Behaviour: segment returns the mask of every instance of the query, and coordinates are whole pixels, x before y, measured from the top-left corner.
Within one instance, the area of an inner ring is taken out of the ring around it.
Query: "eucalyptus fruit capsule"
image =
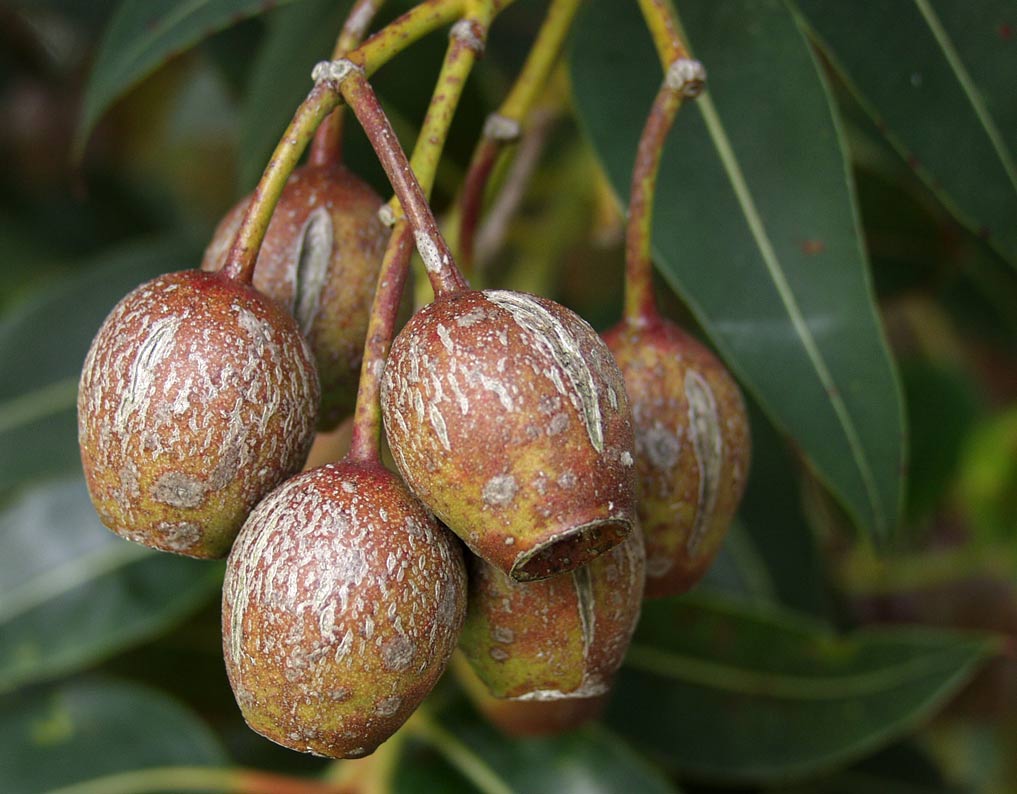
[[[634,440],[623,379],[607,347],[585,321],[553,301],[519,292],[459,290],[444,294],[415,314],[394,341],[382,381],[382,407],[386,432],[398,469],[415,494],[478,555],[519,581],[536,580],[575,569],[624,541],[635,525]]]
[[[224,557],[250,510],[278,483],[301,468],[314,433],[320,389],[312,357],[292,318],[252,287],[216,274],[192,270],[162,275],[138,287],[118,303],[99,329],[85,360],[78,393],[78,429],[82,463],[92,501],[102,522],[122,537],[159,549],[195,557]]]
[[[751,441],[744,403],[738,386],[722,364],[705,346],[667,320],[659,318],[639,324],[623,322],[603,335],[623,372],[630,398],[636,435],[636,466],[639,491],[639,514],[646,545],[646,597],[658,597],[685,593],[702,577],[718,552],[743,494],[748,474]]]
[[[325,756],[353,758],[369,754],[407,719],[438,680],[454,650],[465,613],[466,575],[460,547],[394,475],[379,465],[346,461],[303,473],[280,486],[251,513],[229,557],[223,593],[223,646],[228,676],[244,718],[256,732],[286,747]]]
[[[467,615],[459,645],[475,672],[493,697],[534,701],[550,701],[569,698],[592,699],[606,694],[624,657],[639,618],[644,586],[644,549],[638,529],[626,541],[581,567],[565,574],[535,582],[518,582],[476,556],[469,559],[470,585]]]

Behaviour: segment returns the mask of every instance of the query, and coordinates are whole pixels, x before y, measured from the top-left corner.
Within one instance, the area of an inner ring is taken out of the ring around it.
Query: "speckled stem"
[[[426,0],[413,8],[376,33],[345,57],[361,68],[369,76],[407,47],[429,33],[452,22],[461,17],[467,4],[467,0]]]
[[[457,22],[450,32],[450,42],[432,96],[430,104],[416,141],[410,163],[425,195],[430,196],[446,139],[466,82],[475,63],[483,51],[489,26],[495,12],[493,2],[483,0],[475,3],[470,15]],[[389,202],[394,218],[402,217],[402,209],[397,196]]]
[[[664,146],[683,99],[696,97],[704,88],[705,72],[700,63],[691,58],[680,36],[677,18],[669,0],[639,0],[640,6],[665,68],[665,77],[652,105],[639,141],[631,183],[628,221],[626,231],[626,266],[624,318],[633,325],[649,325],[659,319],[653,289],[652,236],[653,213],[657,180]]]
[[[266,231],[275,207],[289,177],[322,120],[339,104],[340,98],[334,89],[326,84],[318,83],[300,105],[275,150],[253,194],[221,271],[225,277],[248,284],[252,281],[255,263]]]
[[[486,187],[498,153],[505,144],[518,138],[522,126],[535,101],[546,84],[562,50],[564,42],[582,0],[551,0],[546,16],[522,69],[508,95],[496,113],[490,117],[473,155],[460,198],[461,223],[459,237],[460,259],[467,273],[473,268],[475,234]]]
[[[364,129],[404,209],[413,231],[417,248],[420,253],[436,297],[467,288],[467,284],[456,264],[406,156],[374,92],[361,69],[353,68],[344,72],[338,84],[344,98],[351,108]]]
[[[413,247],[413,231],[407,220],[399,219],[393,228],[380,271],[370,317],[358,390],[349,458],[367,463],[380,461],[381,414],[379,401],[381,377],[392,340]]]
[[[628,221],[626,229],[626,263],[624,316],[628,322],[638,325],[651,324],[658,316],[653,287],[652,242],[652,224],[656,185],[663,148],[682,100],[682,95],[664,83],[658,92],[650,111],[639,142],[632,177]]]
[[[384,4],[385,0],[356,0],[349,11],[333,50],[332,59],[340,59],[352,50],[359,46],[377,13]],[[340,163],[342,159],[342,137],[344,106],[341,105],[332,112],[318,129],[310,150],[308,160],[314,166],[323,167]]]
[[[673,6],[671,0],[638,0],[644,19],[652,37],[662,65],[666,69],[677,60],[691,57],[682,41],[677,20],[677,16]]]

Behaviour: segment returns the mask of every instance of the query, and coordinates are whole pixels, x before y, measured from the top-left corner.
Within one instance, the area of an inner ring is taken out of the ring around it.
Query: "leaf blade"
[[[779,427],[793,437],[814,468],[861,525],[879,539],[888,536],[900,517],[904,452],[901,392],[874,305],[839,126],[827,91],[796,22],[780,3],[744,0],[721,6],[695,0],[681,5],[690,43],[709,68],[710,91],[681,113],[663,158],[654,228],[655,260],[666,280],[684,298],[725,359]],[[634,9],[598,0],[580,22],[572,58],[576,100],[582,123],[619,195],[625,195],[636,141],[660,70]]]
[[[82,111],[74,143],[75,156],[79,157],[94,126],[109,107],[135,85],[172,57],[192,47],[206,37],[242,19],[256,15],[273,6],[294,0],[277,0],[268,4],[262,0],[187,0],[181,3],[174,0],[123,0],[110,22],[96,58],[85,92]]]
[[[625,735],[687,774],[710,780],[768,783],[804,777],[857,758],[903,735],[957,691],[992,650],[992,644],[980,638],[921,629],[864,630],[840,637],[822,624],[785,611],[755,609],[702,595],[648,603],[607,719]]]
[[[213,596],[221,580],[221,568],[154,552],[118,539],[98,522],[82,479],[72,478],[33,488],[0,513],[0,693],[87,666],[130,645],[150,638],[178,622]]]
[[[1012,4],[995,0],[974,4],[948,0],[915,0],[911,3],[869,4],[855,9],[827,0],[794,0],[793,5],[811,29],[814,39],[895,148],[961,223],[984,238],[1013,265],[1017,265],[1017,136],[1013,132],[1017,118],[1010,95],[1013,58],[1002,29],[1013,21]]]
[[[96,679],[69,683],[0,698],[0,740],[5,748],[4,778],[5,790],[22,794],[41,794],[67,785],[121,771],[176,764],[225,765],[227,757],[214,733],[193,714],[162,694],[137,685],[109,680]]]

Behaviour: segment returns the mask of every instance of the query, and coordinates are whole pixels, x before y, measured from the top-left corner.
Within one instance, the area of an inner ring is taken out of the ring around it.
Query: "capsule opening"
[[[601,519],[573,527],[556,535],[517,558],[509,574],[518,581],[536,581],[571,571],[587,563],[625,540],[632,531],[631,521],[619,518]]]

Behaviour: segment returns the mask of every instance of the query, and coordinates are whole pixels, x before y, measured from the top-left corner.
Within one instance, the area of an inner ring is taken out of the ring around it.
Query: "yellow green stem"
[[[302,102],[269,161],[255,190],[233,242],[222,271],[225,277],[250,284],[259,250],[275,207],[289,177],[321,122],[340,102],[339,94],[326,85],[316,84],[306,99]]]
[[[431,101],[410,159],[411,166],[426,196],[430,196],[445,142],[466,82],[477,59],[483,52],[489,26],[497,12],[495,3],[490,0],[473,0],[469,4],[468,13],[454,25],[450,33],[450,42],[433,92]],[[394,218],[402,217],[402,209],[396,196],[389,204]]]
[[[663,68],[667,70],[674,61],[691,57],[683,43],[675,11],[671,0],[638,0],[644,19],[653,39],[656,48]]]
[[[412,44],[429,33],[462,17],[467,0],[427,0],[413,8],[370,37],[366,42],[344,56],[362,69],[369,77],[379,68]]]
[[[546,85],[552,71],[558,60],[580,4],[582,0],[550,0],[547,13],[522,69],[508,95],[497,111],[497,116],[522,125],[534,103]]]
[[[318,82],[339,91],[359,121],[380,161],[413,229],[415,241],[436,296],[462,290],[468,286],[458,269],[424,194],[402,149],[389,121],[363,71],[347,59],[318,65],[315,70]]]
[[[349,11],[335,45],[332,55],[333,60],[341,58],[360,45],[378,11],[384,4],[385,0],[356,0]],[[309,156],[309,163],[323,168],[341,162],[344,106],[339,105],[320,126],[314,139]]]
[[[518,138],[522,127],[536,100],[546,85],[558,59],[580,4],[581,0],[551,0],[544,20],[515,83],[499,109],[489,117],[484,133],[475,150],[464,182],[459,204],[460,210],[459,246],[461,264],[468,273],[472,270],[476,232],[485,191],[497,157],[505,144]]]

